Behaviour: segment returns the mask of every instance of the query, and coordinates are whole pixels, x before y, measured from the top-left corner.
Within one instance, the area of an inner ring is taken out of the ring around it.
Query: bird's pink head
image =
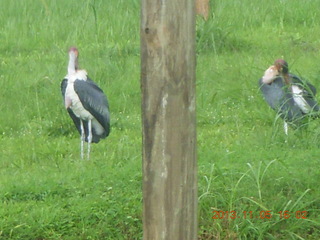
[[[288,68],[288,64],[285,60],[281,59],[277,59],[276,61],[275,59],[274,65],[279,72],[280,73],[284,74],[288,74],[289,70]]]
[[[77,48],[75,47],[70,47],[69,52],[70,55],[71,53],[75,54],[76,57],[78,57],[79,53]]]
[[[262,82],[266,84],[271,84],[277,77],[281,75],[286,83],[289,83],[288,76],[288,72],[289,72],[288,68],[288,64],[285,60],[281,59],[277,59],[272,66],[269,67],[265,72],[263,77],[262,78]]]

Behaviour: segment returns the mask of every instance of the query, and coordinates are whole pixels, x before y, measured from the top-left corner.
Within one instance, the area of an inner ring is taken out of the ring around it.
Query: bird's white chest
[[[75,91],[73,82],[69,82],[71,83],[68,83],[65,94],[65,101],[66,105],[68,102],[70,106],[68,106],[74,113],[77,117],[82,119],[85,120],[93,119],[93,118],[92,114],[85,109],[82,104],[78,95]]]

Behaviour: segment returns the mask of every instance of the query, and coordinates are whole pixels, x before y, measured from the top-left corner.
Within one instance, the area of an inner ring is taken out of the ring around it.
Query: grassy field
[[[139,0],[70,0],[66,1],[32,0],[2,0],[0,13],[0,239],[142,239],[142,230],[140,82]],[[258,80],[275,59],[282,57],[286,59],[293,72],[304,77],[320,89],[320,28],[319,7],[320,1],[283,0],[275,1],[226,0],[212,2],[211,16],[207,22],[197,18],[197,116],[199,183],[199,239],[320,239],[320,170],[320,131],[319,120],[310,121],[307,128],[294,131],[290,129],[288,138],[284,134],[281,122],[263,100],[257,86]],[[60,83],[67,71],[67,50],[71,46],[77,46],[80,51],[80,64],[108,95],[111,109],[112,133],[107,139],[92,147],[91,161],[80,161],[79,136],[63,105],[60,90]],[[234,219],[213,219],[215,211],[236,211],[238,217]],[[302,211],[309,212],[305,220]]]

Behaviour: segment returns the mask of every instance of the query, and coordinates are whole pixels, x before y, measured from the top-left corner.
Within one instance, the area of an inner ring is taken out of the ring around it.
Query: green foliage
[[[40,0],[2,0],[0,11],[0,176],[0,239],[142,239],[141,149],[139,25],[140,0],[85,0],[56,1]],[[199,183],[199,239],[320,239],[320,194],[318,190],[319,179],[320,131],[318,120],[310,121],[305,129],[289,130],[289,137],[284,136],[281,121],[262,99],[256,82],[276,58],[283,57],[287,60],[292,71],[306,78],[319,89],[319,62],[320,36],[318,11],[319,1],[282,0],[274,1],[225,0],[221,1],[211,1],[211,14],[207,23],[197,17],[197,100]],[[80,161],[79,156],[79,136],[63,106],[60,90],[60,82],[66,74],[67,58],[66,50],[73,45],[78,46],[80,53],[80,66],[88,70],[90,77],[96,81],[107,94],[110,103],[112,132],[108,139],[92,146],[91,161]],[[213,211],[236,211],[239,218],[212,219]],[[294,213],[288,219],[280,218],[280,211],[295,213],[299,211],[308,211],[307,219],[297,219]],[[271,211],[272,219],[259,218],[267,211]],[[243,215],[245,210],[248,215],[251,210],[253,217]]]

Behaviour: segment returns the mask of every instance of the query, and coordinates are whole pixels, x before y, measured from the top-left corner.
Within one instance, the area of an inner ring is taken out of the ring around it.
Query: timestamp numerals
[[[214,211],[212,212],[213,214],[212,219],[229,219],[227,218],[233,219],[237,218],[237,216],[236,211]]]
[[[297,211],[293,212],[285,211],[280,211],[274,216],[272,211],[260,211],[254,214],[253,211],[247,211],[239,212],[239,213],[235,211],[212,211],[213,214],[212,219],[235,219],[239,218],[248,219],[269,219],[276,218],[274,217],[278,215],[280,219],[290,219],[288,218],[294,217],[297,219],[307,219],[307,216],[308,212],[306,211]]]
[[[272,217],[271,211],[260,211],[258,216],[254,217],[256,218],[265,219],[271,219]],[[244,219],[250,218],[250,219],[254,218],[253,213],[252,215],[252,211],[243,211],[243,215]]]
[[[278,212],[281,220],[282,218],[287,219],[288,219],[294,215],[296,219],[307,219],[307,216],[308,212],[306,211],[298,211],[291,213],[288,211],[280,211]]]

